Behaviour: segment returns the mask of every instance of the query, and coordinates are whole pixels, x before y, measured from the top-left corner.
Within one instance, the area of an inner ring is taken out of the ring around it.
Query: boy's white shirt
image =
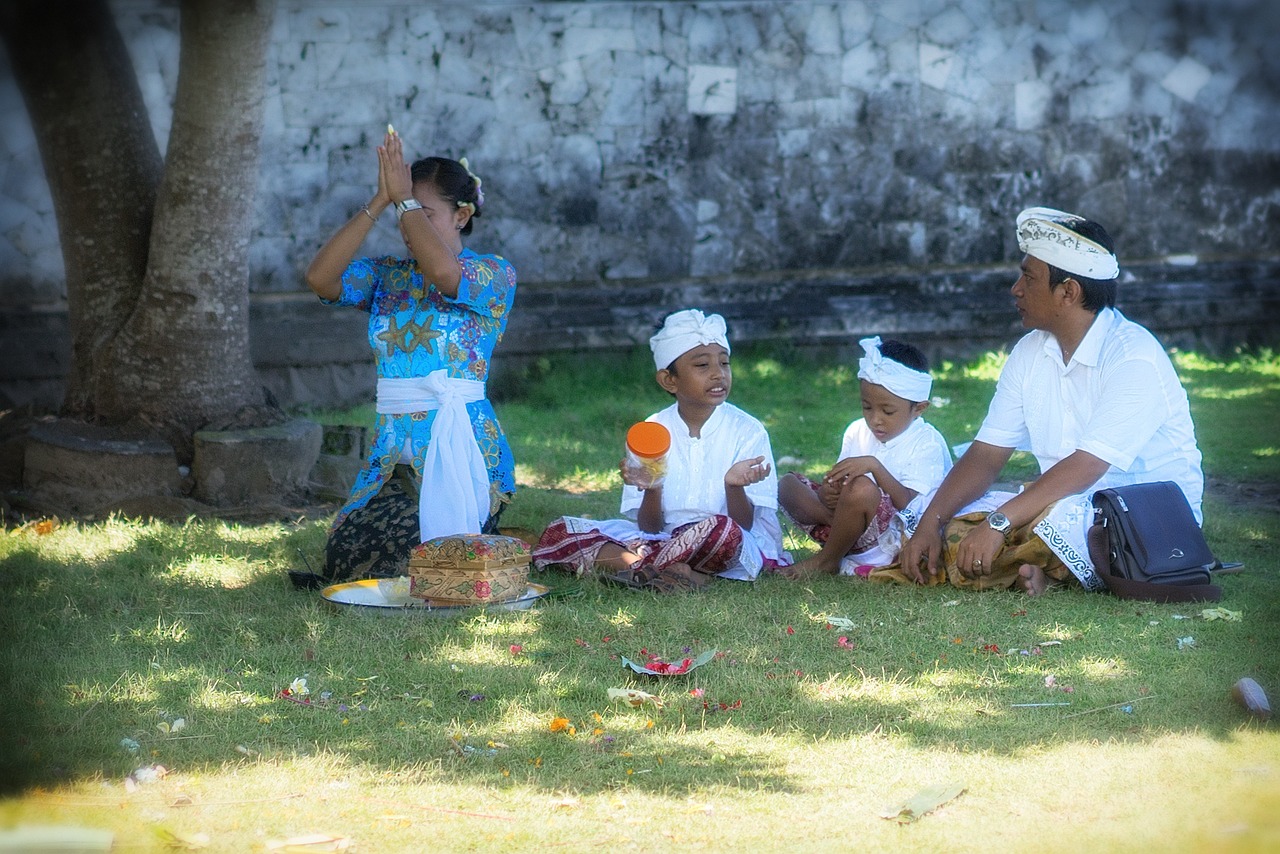
[[[953,465],[949,447],[939,431],[921,417],[916,417],[902,433],[886,442],[879,441],[866,424],[865,419],[854,420],[844,432],[839,459],[860,456],[873,456],[905,487],[922,495],[934,492]]]
[[[841,563],[841,575],[853,575],[859,565],[883,566],[892,563],[918,517],[953,464],[950,449],[940,432],[921,417],[916,417],[902,434],[880,443],[862,418],[852,422],[844,432],[839,459],[860,456],[873,456],[903,485],[919,494],[892,521],[877,543],[866,551],[846,556]]]
[[[663,424],[672,434],[672,445],[667,457],[668,473],[663,485],[664,536],[680,525],[698,521],[714,514],[729,515],[723,476],[735,462],[761,456],[771,470],[767,478],[744,488],[754,508],[753,528],[747,532],[762,557],[789,564],[791,558],[783,551],[782,534],[777,517],[777,474],[767,430],[757,419],[727,401],[716,407],[702,428],[700,438],[691,437],[675,403],[646,419]],[[620,512],[634,523],[643,497],[642,490],[624,484]],[[747,568],[744,572],[726,571],[722,577],[753,579],[759,568]],[[613,535],[605,526],[599,529]]]

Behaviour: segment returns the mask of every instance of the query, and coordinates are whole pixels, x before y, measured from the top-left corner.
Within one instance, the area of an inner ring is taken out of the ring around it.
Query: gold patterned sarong
[[[1063,562],[1033,530],[1049,513],[1055,505],[1051,505],[1029,523],[1011,529],[1004,546],[996,555],[990,574],[970,578],[963,575],[956,564],[956,556],[960,542],[975,527],[985,521],[988,514],[984,512],[967,513],[953,518],[947,523],[944,534],[942,559],[943,569],[933,576],[925,575],[925,584],[929,586],[948,583],[956,587],[978,590],[1007,589],[1013,586],[1018,579],[1020,566],[1028,564],[1040,567],[1052,581],[1076,583],[1075,577]],[[904,573],[899,564],[895,563],[872,571],[868,578],[874,582],[912,584],[917,583]]]

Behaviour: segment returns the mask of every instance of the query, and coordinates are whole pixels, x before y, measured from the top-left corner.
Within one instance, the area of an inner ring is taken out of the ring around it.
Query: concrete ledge
[[[1008,294],[1016,268],[1011,264],[995,267],[837,269],[733,274],[718,277],[574,283],[522,283],[508,330],[495,355],[489,393],[497,399],[528,362],[553,352],[618,351],[645,344],[659,318],[680,307],[699,307],[725,315],[735,343],[774,341],[844,357],[858,354],[857,340],[867,334],[890,335],[918,344],[933,361],[963,361],[1013,344],[1022,333]],[[1203,261],[1188,265],[1154,262],[1125,264],[1118,306],[1128,317],[1149,327],[1166,346],[1227,355],[1236,347],[1280,346],[1280,258]],[[283,406],[345,407],[373,399],[375,381],[373,361],[367,345],[367,316],[355,310],[323,306],[310,293],[254,294],[251,299],[251,356],[263,383]],[[70,351],[65,309],[0,307],[0,409],[30,403],[50,410],[59,404]]]

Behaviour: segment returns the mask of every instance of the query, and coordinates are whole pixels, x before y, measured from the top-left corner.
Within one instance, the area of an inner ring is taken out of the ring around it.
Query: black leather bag
[[[1094,493],[1095,520],[1089,535],[1090,553],[1099,574],[1112,592],[1119,597],[1160,602],[1217,601],[1221,598],[1221,588],[1211,583],[1212,571],[1219,565],[1207,543],[1185,496],[1175,483],[1164,481],[1100,490]]]

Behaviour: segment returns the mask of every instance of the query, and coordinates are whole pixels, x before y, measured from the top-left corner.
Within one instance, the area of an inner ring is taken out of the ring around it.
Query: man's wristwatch
[[[1002,513],[998,511],[992,511],[986,518],[987,523],[991,529],[999,533],[1006,539],[1012,527],[1010,520]]]
[[[411,198],[394,203],[398,222],[402,218],[404,214],[412,210],[420,210],[423,206],[415,198]]]

